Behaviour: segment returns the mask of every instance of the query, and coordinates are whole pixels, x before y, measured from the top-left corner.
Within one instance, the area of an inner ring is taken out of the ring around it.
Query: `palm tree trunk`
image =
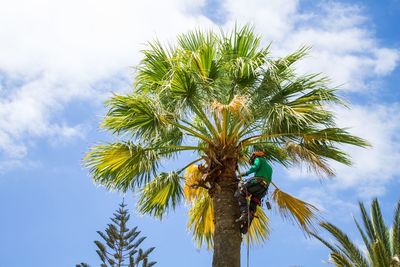
[[[234,220],[238,217],[240,213],[237,199],[234,197],[234,193],[237,188],[237,183],[235,171],[236,161],[235,163],[231,162],[224,164],[225,167],[220,176],[218,184],[219,184],[221,190],[216,190],[213,200],[215,225],[214,240],[214,250],[212,266],[215,267],[240,267],[240,260],[241,238],[239,226]]]

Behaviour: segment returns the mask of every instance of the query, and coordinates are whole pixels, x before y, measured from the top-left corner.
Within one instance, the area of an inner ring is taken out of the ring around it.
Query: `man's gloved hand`
[[[243,176],[241,177],[246,176],[247,176],[247,173],[246,172],[242,172],[238,174],[240,175],[238,176]]]

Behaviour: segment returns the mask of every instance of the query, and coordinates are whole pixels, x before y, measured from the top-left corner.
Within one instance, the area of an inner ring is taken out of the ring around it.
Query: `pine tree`
[[[146,237],[139,237],[140,231],[138,231],[136,226],[130,230],[126,224],[130,217],[126,208],[125,210],[126,204],[122,202],[118,210],[113,215],[115,216],[110,220],[112,221],[105,230],[105,233],[97,230],[97,232],[105,243],[97,240],[93,242],[98,246],[96,251],[102,262],[101,267],[120,267],[124,266],[131,267],[150,267],[156,264],[156,262],[149,262],[148,258],[149,254],[155,249],[153,247],[144,251],[139,247]],[[78,267],[89,267],[91,266],[85,263],[81,263],[75,266]]]

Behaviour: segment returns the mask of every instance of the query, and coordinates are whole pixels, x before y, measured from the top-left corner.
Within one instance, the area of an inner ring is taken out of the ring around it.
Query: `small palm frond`
[[[383,267],[386,266],[390,266],[391,259],[390,255],[390,251],[386,250],[384,242],[378,238],[377,237],[375,241],[372,245],[372,248],[373,254],[371,255],[370,256],[372,260],[373,266]]]
[[[345,233],[335,226],[327,222],[321,223],[321,226],[325,229],[336,239],[337,243],[333,246],[315,234],[312,234],[332,251],[331,257],[339,253],[345,255],[344,259],[337,257],[338,258],[335,262],[336,266],[384,267],[388,266],[392,267],[399,266],[399,257],[397,253],[397,250],[400,245],[400,241],[398,238],[398,234],[399,228],[395,228],[398,227],[400,211],[399,212],[400,202],[399,200],[395,213],[395,218],[393,227],[390,232],[384,221],[382,214],[380,209],[378,199],[372,200],[370,216],[367,212],[363,203],[359,203],[361,213],[365,229],[362,229],[360,224],[354,219],[357,227],[361,235],[367,249],[364,253],[356,244],[355,245]],[[340,264],[346,260],[352,264],[345,263],[347,264]]]
[[[340,245],[336,245],[339,249],[343,253],[351,260],[351,262],[357,266],[364,267],[368,267],[368,263],[363,253],[350,239],[347,235],[338,228],[330,223],[324,222],[322,224],[321,222],[321,227],[325,228],[328,232],[332,234],[337,241],[338,241]]]
[[[299,164],[304,163],[308,164],[308,169],[314,171],[317,175],[324,176],[321,174],[325,174],[329,176],[333,176],[334,174],[333,170],[329,167],[325,159],[324,159],[314,152],[306,147],[304,144],[297,144],[293,142],[288,142],[286,145],[286,150],[294,162]]]
[[[317,215],[318,209],[314,206],[301,200],[294,197],[276,188],[273,194],[273,199],[276,203],[278,207],[279,212],[283,218],[297,224],[304,232],[308,234],[311,230],[315,229],[315,224],[318,220]]]
[[[366,232],[372,243],[375,238],[375,233],[372,221],[371,221],[363,203],[361,202],[359,202],[359,206],[361,213],[364,226],[366,230]]]
[[[385,224],[381,211],[378,200],[374,199],[371,206],[371,217],[375,234],[375,237],[381,242],[384,247],[384,251],[388,253],[389,252],[391,251],[390,238],[389,234],[389,230]]]
[[[147,149],[139,145],[136,145],[130,142],[126,142],[122,143],[113,143],[95,146],[88,152],[84,158],[85,167],[88,167],[93,177],[94,181],[104,186],[109,189],[115,189],[123,191],[130,189],[134,189],[135,186],[140,186],[145,182],[149,181],[159,164],[160,155],[153,149]]]
[[[213,245],[213,236],[215,228],[214,221],[214,211],[212,199],[206,192],[198,197],[195,202],[192,203],[192,206],[189,211],[189,219],[187,227],[192,231],[193,235],[196,245],[200,248],[204,244],[206,244],[208,249],[211,249]]]
[[[336,265],[334,266],[341,267],[352,267],[355,265],[352,265],[350,261],[342,254],[338,252],[334,252],[330,254],[330,260]]]
[[[393,254],[396,255],[398,256],[396,257],[400,257],[400,200],[397,204],[394,216],[393,222],[392,233],[392,237],[391,241]]]
[[[310,235],[317,239],[322,243],[328,248],[331,250],[330,258],[329,260],[338,267],[353,267],[353,266],[348,258],[340,251],[342,251],[341,249],[336,247],[325,240],[321,237],[314,233],[310,233]]]
[[[351,135],[347,130],[342,128],[331,127],[320,130],[312,130],[308,131],[301,135],[305,143],[309,143],[313,144],[316,143],[331,143],[335,142],[336,143],[354,145],[362,147],[369,147],[370,145],[368,142],[361,138]]]
[[[165,78],[169,73],[172,67],[172,61],[173,53],[169,50],[164,48],[162,44],[158,41],[148,42],[148,49],[143,51],[144,56],[142,60],[137,68],[138,69],[135,81],[136,87],[139,92],[157,92],[162,85]]]
[[[101,126],[110,130],[118,134],[127,132],[133,136],[138,137],[144,140],[149,139],[159,138],[162,131],[166,129],[167,125],[161,121],[162,113],[157,103],[150,98],[142,95],[136,95],[133,94],[124,96],[115,95],[107,101],[106,105],[110,108],[103,121]]]
[[[251,243],[255,245],[260,244],[261,244],[268,238],[270,231],[270,220],[269,218],[264,211],[260,206],[257,206],[257,209],[253,220],[251,225],[249,229],[249,238]],[[247,238],[245,242],[248,242]]]
[[[183,196],[183,191],[182,186],[180,182],[181,178],[177,172],[171,172],[169,173],[162,173],[149,182],[140,192],[140,197],[138,203],[138,208],[141,213],[145,214],[149,214],[157,218],[162,219],[165,214],[171,209],[175,209],[175,208],[180,202]]]
[[[178,37],[178,41],[180,46],[186,53],[190,53],[189,58],[191,64],[190,65],[194,72],[199,76],[201,81],[208,83],[217,78],[218,72],[218,67],[216,59],[216,54],[217,50],[216,43],[217,39],[214,33],[212,31],[204,33],[198,30],[182,35]]]
[[[228,70],[235,83],[241,87],[244,87],[255,80],[254,79],[260,70],[262,65],[266,63],[269,47],[264,48],[260,48],[261,37],[255,34],[251,26],[247,25],[239,29],[236,28],[231,34],[222,39],[222,52],[229,63],[230,68]]]
[[[185,173],[184,176],[185,181],[184,184],[184,191],[183,189],[185,199],[190,202],[194,201],[195,200],[201,195],[203,195],[205,189],[199,186],[203,181],[202,177],[203,175],[204,174],[200,172],[199,167],[198,165],[192,164],[187,168]]]

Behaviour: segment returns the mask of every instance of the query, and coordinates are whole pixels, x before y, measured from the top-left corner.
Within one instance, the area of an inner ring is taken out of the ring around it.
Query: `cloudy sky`
[[[193,0],[148,1],[126,0],[35,0],[0,0],[0,209],[2,216],[0,226],[2,230],[0,250],[1,266],[72,266],[81,261],[86,261],[96,266],[98,262],[92,241],[97,238],[95,231],[104,228],[122,196],[115,192],[108,192],[92,183],[87,171],[81,167],[81,158],[90,145],[113,138],[98,129],[98,124],[105,111],[103,101],[114,92],[126,92],[132,89],[133,68],[139,61],[146,42],[157,38],[165,42],[173,42],[176,35],[194,28],[230,29],[236,22],[240,24],[251,23],[264,38],[264,43],[272,42],[272,53],[278,57],[305,45],[313,46],[310,56],[297,66],[298,72],[322,72],[330,77],[334,86],[340,86],[342,95],[349,99],[352,109],[336,109],[338,123],[352,132],[367,139],[374,146],[369,149],[345,148],[353,155],[353,168],[335,165],[338,175],[333,179],[322,183],[315,177],[298,169],[283,170],[277,165],[274,179],[280,183],[282,188],[315,204],[322,210],[325,217],[348,231],[355,240],[361,240],[356,234],[351,215],[357,215],[358,200],[369,201],[376,196],[380,198],[388,219],[400,194],[400,142],[399,138],[400,124],[400,31],[399,26],[400,0],[371,1],[251,0]],[[209,266],[211,259],[209,251],[196,249],[186,228],[186,210],[182,208],[161,223],[148,217],[132,216],[132,223],[139,226],[148,238],[145,245],[157,247],[154,256],[161,266]],[[328,251],[316,242],[305,238],[294,226],[283,222],[276,214],[271,213],[273,230],[270,239],[264,246],[252,248],[252,266],[327,266]],[[127,195],[127,201],[135,215],[134,197]]]

